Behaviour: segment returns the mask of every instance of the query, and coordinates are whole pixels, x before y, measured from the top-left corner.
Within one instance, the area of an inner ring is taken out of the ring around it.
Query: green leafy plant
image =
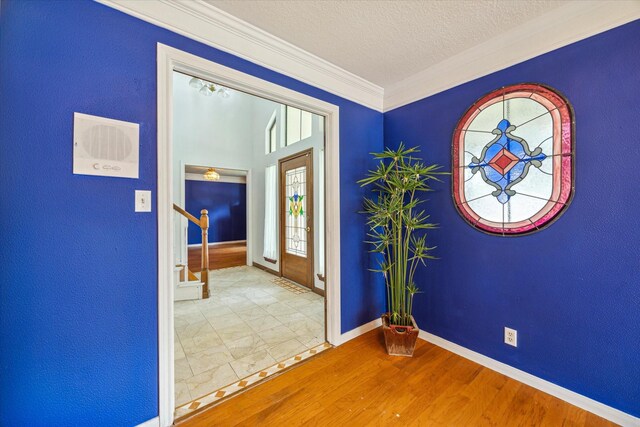
[[[414,295],[420,292],[414,281],[414,276],[419,265],[425,265],[426,260],[435,258],[430,253],[436,247],[428,247],[426,240],[426,230],[437,228],[437,224],[429,222],[430,217],[420,206],[424,201],[419,198],[420,193],[432,191],[428,183],[433,180],[440,181],[437,176],[445,174],[438,165],[427,165],[419,158],[413,156],[419,151],[417,147],[406,148],[402,142],[397,150],[386,149],[380,153],[371,153],[379,162],[376,169],[369,171],[367,177],[357,182],[362,186],[372,186],[374,197],[364,199],[364,213],[368,218],[367,224],[369,228],[367,243],[373,246],[371,252],[380,253],[382,258],[377,269],[372,270],[383,274],[387,292],[387,306],[391,324],[410,327]]]

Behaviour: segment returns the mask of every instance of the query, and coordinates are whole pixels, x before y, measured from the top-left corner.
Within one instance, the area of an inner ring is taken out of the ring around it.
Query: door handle
[[[307,227],[306,230],[308,232],[310,232],[311,228],[310,230],[310,227]]]

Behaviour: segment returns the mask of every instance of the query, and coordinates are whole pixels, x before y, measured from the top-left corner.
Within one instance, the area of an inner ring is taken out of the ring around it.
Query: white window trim
[[[173,123],[172,110],[173,70],[178,71],[216,82],[222,85],[305,110],[325,117],[326,211],[335,213],[326,217],[326,294],[327,316],[326,320],[327,342],[338,345],[345,340],[341,335],[340,316],[340,226],[339,133],[339,107],[261,79],[162,44],[157,44],[157,106],[158,110],[157,149],[158,173],[157,189],[158,195],[158,287],[159,417],[161,426],[171,426],[174,420],[174,332],[172,271],[173,267],[172,196],[172,135]]]
[[[269,120],[265,129],[265,154],[269,154],[278,150],[278,143],[277,139],[278,133],[276,120],[277,118],[277,110],[275,110]],[[271,131],[274,126],[276,126],[276,144],[275,149],[271,152]]]

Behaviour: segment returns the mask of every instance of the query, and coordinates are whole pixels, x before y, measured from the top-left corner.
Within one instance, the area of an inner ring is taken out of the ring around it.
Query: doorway
[[[281,276],[310,289],[314,289],[313,271],[314,267],[314,210],[313,151],[307,150],[279,160],[280,180],[280,203],[281,207],[280,224],[280,242]]]
[[[325,274],[313,262],[324,255],[314,249],[314,241],[325,241],[312,220],[315,211],[325,209],[314,200],[315,186],[313,161],[325,148],[324,117],[302,109],[253,95],[196,75],[173,71],[173,164],[185,166],[174,174],[175,236],[186,236],[183,246],[174,245],[175,268],[183,268],[188,257],[188,274],[177,275],[174,284],[174,363],[176,416],[183,417],[242,387],[274,374],[309,355],[323,351],[326,340],[324,292],[310,292],[318,288],[324,290],[324,282],[314,283],[314,273]],[[221,263],[220,255],[228,255],[240,242],[251,248],[237,264]],[[268,176],[279,168],[283,174],[272,181]],[[272,223],[280,214],[282,221]]]
[[[205,166],[186,164],[184,168],[184,209],[197,216],[201,214],[202,209],[206,209],[210,220],[208,232],[209,270],[215,270],[246,265],[250,259],[246,248],[252,244],[248,239],[247,179],[248,171],[235,169],[222,168],[215,164]],[[191,271],[199,271],[201,267],[202,245],[201,229],[182,217],[182,238],[186,240],[188,268]]]
[[[336,106],[228,68],[164,45],[158,44],[158,207],[159,277],[158,290],[159,312],[159,391],[160,425],[171,425],[175,414],[174,356],[175,357],[173,289],[171,277],[174,266],[173,251],[172,217],[173,185],[172,178],[174,169],[172,151],[174,123],[173,104],[173,72],[177,71],[201,78],[244,93],[248,93],[323,116],[326,141],[326,193],[326,210],[339,213],[339,136],[338,132],[339,110]],[[322,277],[326,290],[326,339],[335,346],[342,342],[340,327],[340,298],[339,215],[326,216],[326,250],[326,272]],[[235,386],[240,387],[243,380]]]

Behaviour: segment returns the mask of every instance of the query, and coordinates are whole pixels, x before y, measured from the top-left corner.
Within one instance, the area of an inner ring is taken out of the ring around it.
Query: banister
[[[205,208],[201,210],[200,224],[202,235],[202,241],[201,274],[201,280],[204,284],[202,291],[203,291],[203,299],[209,298],[209,277],[208,279],[209,261],[208,234],[209,222],[208,212]]]
[[[203,282],[202,293],[202,298],[204,299],[209,298],[209,276],[208,278],[209,262],[208,233],[209,223],[208,211],[205,209],[201,209],[201,216],[199,220],[194,216],[174,203],[173,205],[173,209],[201,228],[202,238],[201,274],[200,281]]]
[[[202,228],[201,225],[200,221],[194,216],[175,204],[173,204],[173,209],[179,213],[184,216],[189,220],[197,225]]]

